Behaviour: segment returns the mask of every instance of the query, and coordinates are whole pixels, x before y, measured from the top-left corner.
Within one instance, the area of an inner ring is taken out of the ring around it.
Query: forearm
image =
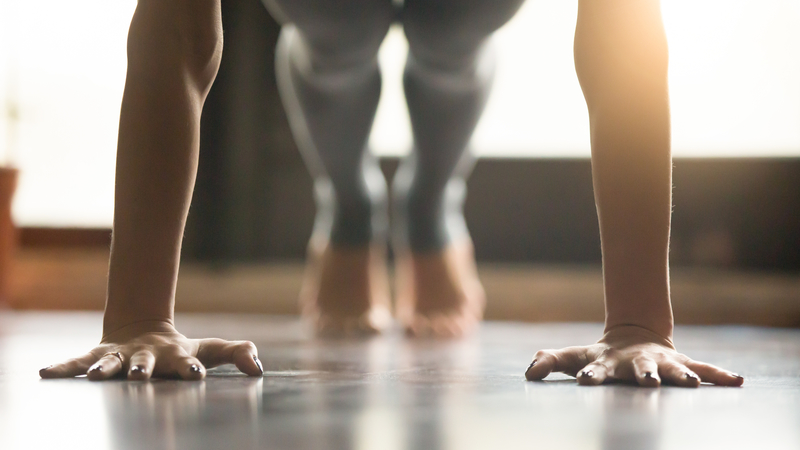
[[[669,128],[668,113],[665,106],[657,107],[653,105],[649,111],[639,111],[642,115],[640,120],[623,121],[611,114],[607,117],[594,117],[592,126],[593,172],[596,201],[601,234],[606,310],[606,330],[624,324],[639,325],[666,337],[671,337],[673,320],[670,302],[668,260],[671,202],[671,163],[668,132]],[[634,131],[646,127],[654,128],[640,134]]]
[[[577,30],[575,48],[576,66],[590,112],[593,177],[602,244],[607,330],[620,325],[638,325],[668,338],[672,335],[673,319],[670,305],[668,255],[671,208],[671,182],[670,124],[667,82],[667,48],[657,0],[608,0],[601,2],[582,0]]]
[[[114,223],[104,328],[105,334],[131,323],[149,320],[172,321],[175,289],[178,273],[181,242],[195,179],[199,148],[199,123],[203,103],[219,62],[219,50],[215,50],[198,62],[196,47],[187,50],[184,24],[161,5],[151,2],[140,2],[132,23],[129,38],[129,66],[121,111],[117,158]]]

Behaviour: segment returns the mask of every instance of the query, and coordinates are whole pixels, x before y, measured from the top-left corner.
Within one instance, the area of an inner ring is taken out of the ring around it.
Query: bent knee
[[[220,0],[139,0],[131,25],[128,41],[128,53],[129,63],[145,67],[157,64],[177,66],[200,86],[209,87],[217,73],[221,59],[223,38],[220,9]]]
[[[387,33],[394,19],[394,9],[390,1],[337,1],[333,2],[325,0],[264,0],[273,9],[279,9],[285,21],[292,24],[297,30],[302,39],[306,51],[317,67],[337,69],[358,66],[375,61],[379,48]]]
[[[416,61],[431,68],[446,71],[460,71],[474,67],[484,45],[493,33],[509,21],[516,13],[523,2],[519,0],[506,0],[491,2],[473,0],[432,2],[425,0],[406,0],[403,16],[403,26],[409,45],[409,51]]]

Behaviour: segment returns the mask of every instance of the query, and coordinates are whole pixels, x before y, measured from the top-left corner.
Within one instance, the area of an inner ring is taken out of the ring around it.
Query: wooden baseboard
[[[672,291],[676,322],[687,324],[714,324],[729,323],[791,327],[800,326],[800,275],[711,269],[684,269],[673,271]],[[479,270],[488,298],[486,319],[540,322],[603,321],[603,293],[601,272],[597,266],[561,266],[518,264],[480,264]],[[299,261],[262,264],[242,264],[217,267],[195,263],[182,265],[177,294],[177,310],[185,312],[219,312],[293,314],[297,312],[297,299],[304,267]],[[108,251],[104,249],[52,249],[23,249],[17,254],[11,285],[11,308],[22,309],[100,310],[104,305]]]
[[[21,227],[18,231],[19,245],[24,248],[29,249],[64,248],[80,248],[105,249],[109,248],[111,241],[111,228],[65,228],[43,227]]]

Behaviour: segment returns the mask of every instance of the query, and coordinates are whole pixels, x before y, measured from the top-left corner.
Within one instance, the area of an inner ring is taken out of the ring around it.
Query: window
[[[31,226],[110,226],[112,219],[115,151],[121,98],[126,68],[125,46],[128,26],[136,4],[136,0],[37,0],[0,0],[0,103],[2,107],[0,153],[20,168],[20,179],[14,202],[14,216],[17,224]]]
[[[25,226],[110,226],[112,220],[114,163],[119,107],[125,75],[125,39],[136,0],[0,0],[0,155],[22,169],[13,213],[18,223]],[[795,0],[663,0],[662,5],[671,51],[670,75],[675,156],[800,156],[800,21],[800,3]],[[479,155],[498,157],[585,157],[589,155],[588,117],[572,64],[572,42],[578,0],[529,0],[511,23],[497,34],[499,64],[496,84],[486,112],[474,136],[473,145]],[[371,142],[380,155],[406,154],[411,141],[400,81],[406,47],[400,29],[393,29],[380,52],[385,77],[384,92]]]
[[[670,86],[674,156],[683,157],[744,156],[800,156],[800,26],[800,3],[795,0],[662,0],[662,9],[670,47]],[[496,37],[499,60],[495,86],[485,113],[472,139],[476,154],[497,157],[588,157],[590,152],[587,111],[574,70],[572,47],[578,0],[528,0],[519,13]],[[381,58],[385,77],[384,92],[371,142],[380,154],[405,154],[412,143],[400,85],[403,60],[407,49],[400,30],[393,29],[382,49]]]

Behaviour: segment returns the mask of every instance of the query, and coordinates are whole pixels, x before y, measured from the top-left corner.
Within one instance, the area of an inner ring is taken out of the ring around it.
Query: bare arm
[[[669,293],[668,254],[671,208],[671,182],[670,123],[667,80],[667,44],[660,18],[657,1],[582,2],[575,39],[575,63],[590,113],[593,179],[601,235],[606,306],[606,330],[622,325],[640,326],[671,339],[673,323]]]
[[[132,370],[132,378],[146,378],[153,374],[178,374],[185,378],[198,378],[204,375],[204,365],[231,361],[250,374],[260,373],[254,344],[247,342],[229,343],[218,340],[189,340],[174,329],[173,312],[182,238],[195,180],[198,160],[200,115],[204,101],[218,70],[222,49],[222,36],[219,0],[140,0],[131,24],[128,41],[128,70],[121,111],[117,158],[114,224],[102,344],[85,356],[43,371],[42,377],[73,376],[88,371],[90,378],[104,379],[122,370]],[[115,356],[102,356],[109,352],[120,352],[121,361]]]
[[[741,385],[742,378],[712,366],[694,361],[676,352],[672,342],[673,320],[670,300],[668,258],[671,209],[672,166],[670,148],[670,120],[667,79],[668,51],[658,0],[581,0],[575,38],[575,65],[589,110],[591,133],[593,181],[601,236],[606,313],[605,334],[597,345],[539,352],[526,374],[529,379],[541,379],[554,370],[577,375],[581,384],[599,384],[608,379],[628,380],[651,386],[660,384],[661,380],[684,386],[698,386],[701,380],[728,385]]]

